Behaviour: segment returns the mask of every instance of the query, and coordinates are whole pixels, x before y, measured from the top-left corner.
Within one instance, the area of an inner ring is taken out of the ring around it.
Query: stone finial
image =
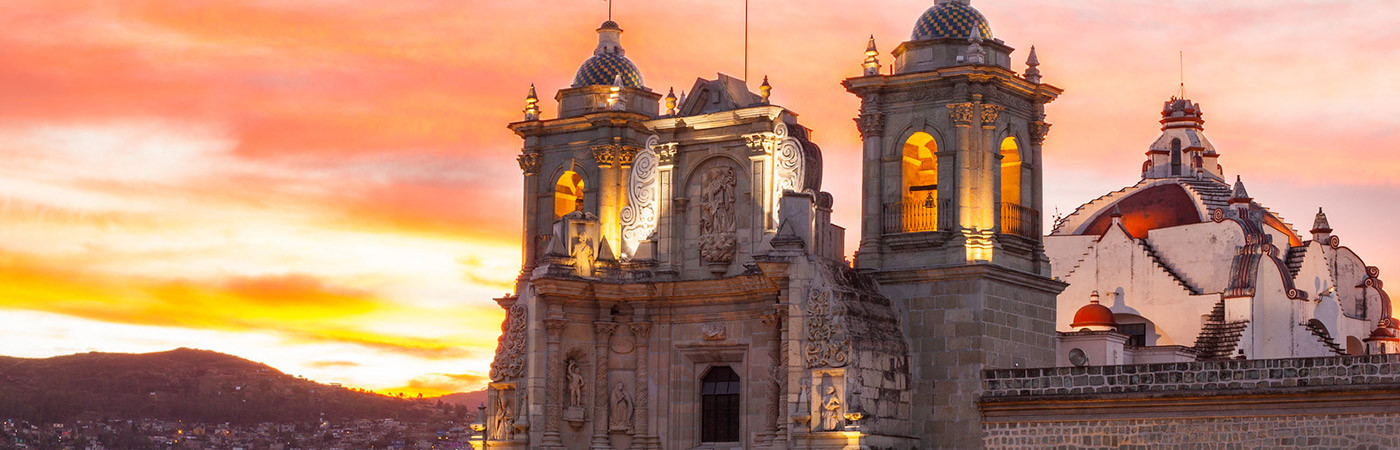
[[[1041,73],[1038,68],[1039,64],[1036,48],[1032,46],[1026,63],[1027,67],[1024,78],[1029,82],[1037,84],[1041,84]]]
[[[983,37],[979,27],[973,27],[972,32],[968,39],[969,45],[957,58],[958,62],[975,65],[982,65],[987,63],[987,53],[980,45],[983,41]]]
[[[615,75],[614,84],[610,87],[610,91],[607,100],[607,104],[609,109],[617,111],[625,110],[626,106],[621,94],[623,85],[622,82],[621,74]]]
[[[1310,231],[1313,236],[1313,240],[1320,242],[1326,242],[1331,236],[1332,229],[1331,228],[1327,217],[1320,207],[1311,230]]]
[[[672,87],[665,98],[665,102],[667,110],[667,115],[675,116],[678,100]]]
[[[526,100],[526,107],[524,110],[524,119],[527,121],[539,120],[540,112],[538,105],[538,99],[534,85],[532,82]]]
[[[1237,180],[1234,185],[1231,199],[1229,200],[1229,204],[1233,205],[1238,204],[1243,204],[1248,205],[1252,200],[1252,199],[1247,192],[1240,176],[1237,176]]]
[[[607,239],[603,239],[599,246],[598,255],[596,259],[601,262],[617,262],[617,259]]]
[[[607,20],[596,30],[599,34],[599,43],[595,50],[595,55],[610,54],[615,54],[619,56],[625,56],[625,52],[620,42],[620,36],[623,31],[617,23],[611,20]]]
[[[767,76],[765,76],[762,84],[759,89],[760,90],[761,102],[763,104],[770,104],[770,100],[771,92],[773,88],[770,84]]]
[[[878,58],[879,53],[877,49],[876,43],[872,34],[869,39],[866,51],[865,52],[866,57],[863,64],[865,76],[875,76],[880,74],[881,65]]]

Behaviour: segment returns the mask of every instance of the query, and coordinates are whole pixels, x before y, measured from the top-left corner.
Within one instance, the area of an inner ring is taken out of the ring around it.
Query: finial
[[[621,73],[615,76],[613,85],[610,87],[610,91],[607,100],[608,107],[613,110],[625,110],[625,103],[622,98],[621,94],[622,86],[622,82]]]
[[[1247,192],[1241,177],[1237,175],[1237,180],[1234,185],[1231,199],[1229,201],[1230,204],[1248,204],[1252,199]]]
[[[669,91],[665,99],[667,110],[667,115],[672,115],[672,116],[676,114],[677,100],[673,86]]]
[[[863,64],[865,76],[873,76],[878,75],[881,67],[878,57],[879,53],[877,49],[873,33],[869,39],[867,48],[865,52],[866,57]]]
[[[1330,228],[1330,224],[1327,217],[1320,207],[1318,213],[1317,213],[1312,229],[1309,231],[1315,235],[1315,240],[1318,240],[1318,236],[1323,235],[1328,235],[1333,230]]]
[[[526,107],[524,110],[525,121],[531,121],[538,120],[540,115],[540,110],[538,106],[538,99],[533,82],[530,86],[529,92],[526,99]]]
[[[1037,84],[1040,84],[1041,80],[1041,73],[1038,67],[1040,65],[1035,46],[1032,46],[1026,62],[1027,67],[1024,78],[1029,82]]]
[[[1091,292],[1090,299],[1090,303],[1093,304],[1099,304],[1100,300],[1100,296],[1099,291],[1095,290]]]
[[[769,83],[767,75],[765,76],[762,84],[759,89],[760,89],[761,102],[764,104],[770,104],[769,99],[771,95],[772,87]]]
[[[977,65],[981,65],[986,63],[987,55],[985,50],[981,47],[980,43],[983,42],[983,37],[980,31],[980,27],[973,26],[972,33],[968,38],[969,44],[965,50],[957,58],[958,62],[963,63]]]

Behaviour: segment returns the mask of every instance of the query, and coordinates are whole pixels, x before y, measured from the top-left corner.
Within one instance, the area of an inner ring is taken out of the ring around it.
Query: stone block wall
[[[991,370],[983,372],[984,394],[977,404],[982,413],[982,445],[987,448],[1268,448],[1291,447],[1324,448],[1400,448],[1400,355],[1359,356],[1262,360],[1240,360],[1062,368]]]
[[[984,371],[985,398],[1079,394],[1201,391],[1329,386],[1400,384],[1400,355],[1368,355],[1341,357],[1256,360],[1202,361],[1193,362],[1129,365],[996,370]]]

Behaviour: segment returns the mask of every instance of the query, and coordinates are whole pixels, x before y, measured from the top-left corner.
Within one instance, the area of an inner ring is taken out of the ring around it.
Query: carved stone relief
[[[511,307],[502,326],[502,335],[499,340],[494,360],[491,365],[489,376],[493,382],[520,377],[524,369],[524,355],[527,349],[526,331],[527,327],[527,309],[525,303],[518,303]]]
[[[849,340],[844,331],[834,320],[831,310],[831,292],[824,290],[819,290],[813,293],[808,303],[805,324],[807,340],[804,353],[808,367],[843,367],[849,362],[850,352]]]
[[[610,417],[609,426],[609,431],[618,431],[632,433],[635,406],[632,395],[623,383],[619,380],[616,384],[612,392],[611,407],[609,413]]]
[[[540,171],[542,162],[542,154],[535,152],[527,152],[518,155],[518,160],[520,167],[524,174],[536,174]]]
[[[789,131],[785,123],[779,123],[775,128],[774,133],[778,139],[778,143],[774,153],[774,175],[773,193],[771,197],[776,202],[772,212],[772,222],[775,227],[779,220],[779,208],[776,201],[782,198],[784,192],[790,191],[799,192],[803,191],[804,170],[805,172],[803,150],[801,144],[797,139],[789,135]]]
[[[841,429],[842,421],[842,414],[841,412],[843,404],[837,391],[836,387],[828,385],[824,387],[821,408],[821,412],[820,431],[836,431]]]
[[[620,217],[622,228],[622,254],[629,258],[635,255],[638,247],[642,242],[650,238],[658,227],[658,200],[660,195],[659,168],[658,157],[654,149],[659,142],[658,137],[652,136],[648,140],[645,148],[636,153],[628,183],[629,204],[621,210]]]
[[[737,181],[734,169],[728,166],[712,167],[704,173],[701,183],[701,197],[700,237],[699,248],[702,259],[708,263],[728,264],[734,260],[737,243],[735,235],[736,227],[735,192]]]
[[[583,393],[587,382],[582,373],[579,363],[576,358],[571,358],[566,361],[566,383],[567,391],[566,406],[571,408],[576,407],[581,408],[583,405]]]
[[[702,335],[704,340],[725,340],[727,337],[727,330],[725,326],[720,324],[706,324],[701,326]]]
[[[960,103],[947,105],[950,116],[954,123],[958,125],[970,125],[974,118],[973,105],[972,103]]]
[[[493,404],[491,421],[487,426],[490,440],[504,441],[512,439],[514,434],[514,426],[515,416],[510,394],[513,393],[513,389],[503,389],[495,391],[495,401]]]

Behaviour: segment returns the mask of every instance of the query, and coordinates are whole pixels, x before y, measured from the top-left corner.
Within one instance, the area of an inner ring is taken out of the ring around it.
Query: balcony
[[[903,233],[928,232],[951,228],[940,220],[939,210],[951,210],[951,200],[941,199],[934,200],[930,199],[884,204],[884,234]]]
[[[1013,203],[1002,203],[1000,208],[1001,214],[1001,233],[1006,234],[1011,234],[1039,241],[1041,234],[1039,227],[1039,214],[1037,210]]]

